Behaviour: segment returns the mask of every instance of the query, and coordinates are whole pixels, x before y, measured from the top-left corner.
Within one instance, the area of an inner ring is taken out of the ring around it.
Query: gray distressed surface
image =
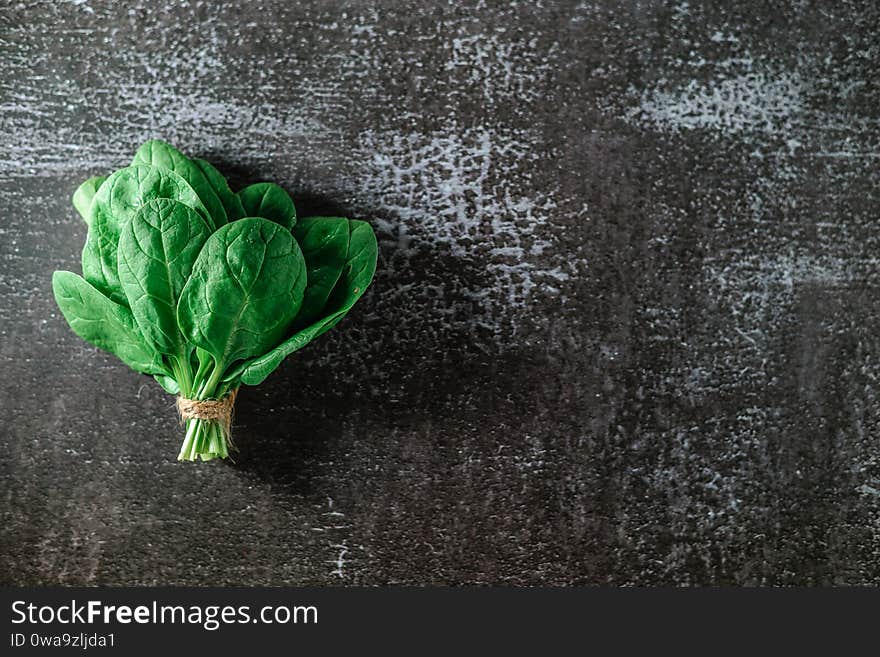
[[[435,6],[431,3],[260,2],[116,3],[83,0],[0,5],[0,584],[338,584],[433,583],[795,584],[880,583],[880,433],[878,429],[878,143],[880,136],[878,5],[874,2],[800,2],[783,9],[763,3],[560,2]],[[371,291],[338,329],[290,360],[263,385],[242,392],[237,411],[238,464],[177,464],[180,435],[171,400],[153,383],[75,338],[50,299],[50,274],[56,268],[76,269],[86,231],[67,200],[82,178],[122,166],[148,137],[161,137],[214,162],[238,184],[268,178],[290,189],[302,210],[334,209],[371,222],[380,237],[380,272]]]

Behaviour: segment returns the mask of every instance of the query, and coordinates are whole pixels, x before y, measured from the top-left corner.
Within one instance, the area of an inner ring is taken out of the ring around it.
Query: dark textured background
[[[545,2],[453,4],[380,2],[0,2],[0,584],[357,584],[424,583],[805,584],[880,583],[879,282],[880,115],[878,10],[877,2]],[[73,336],[51,299],[50,276],[56,267],[78,270],[85,229],[68,200],[81,179],[123,166],[141,141],[157,136],[212,161],[238,185],[267,178],[290,189],[302,213],[334,211],[371,221],[380,239],[379,272],[372,289],[338,329],[293,357],[262,386],[243,390],[236,410],[237,464],[179,464],[174,460],[182,437],[171,400],[158,386]]]

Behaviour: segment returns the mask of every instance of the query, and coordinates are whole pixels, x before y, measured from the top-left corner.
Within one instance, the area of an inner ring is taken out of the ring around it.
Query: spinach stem
[[[180,388],[181,393],[184,398],[189,398],[192,391],[192,379],[191,368],[188,360],[183,353],[183,348],[177,356],[169,357],[169,363],[172,373]]]
[[[232,384],[221,381],[225,368],[206,352],[199,349],[197,353],[199,365],[194,377],[189,362],[185,365],[175,359],[171,359],[171,367],[185,397],[196,400],[221,399],[227,394]],[[227,458],[229,451],[229,439],[223,427],[215,420],[192,419],[188,421],[185,437],[178,458],[180,460],[211,460],[215,458]]]

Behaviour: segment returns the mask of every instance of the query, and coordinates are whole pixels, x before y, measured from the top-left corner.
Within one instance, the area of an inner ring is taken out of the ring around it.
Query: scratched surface
[[[0,2],[0,584],[809,584],[880,583],[880,277],[880,88],[877,84],[880,8],[875,2],[726,3],[604,2],[487,3],[307,2]],[[124,165],[142,140],[157,136],[212,161],[238,185],[266,178],[289,188],[303,214],[335,212],[371,221],[380,239],[379,273],[372,289],[340,327],[291,359],[264,384],[241,393],[234,427],[240,451],[235,464],[177,464],[181,436],[170,397],[151,381],[80,341],[68,329],[51,299],[50,274],[57,268],[76,270],[86,230],[68,202],[80,180]]]

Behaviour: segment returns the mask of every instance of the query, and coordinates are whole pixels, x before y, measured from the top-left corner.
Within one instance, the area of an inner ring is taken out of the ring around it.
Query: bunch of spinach
[[[334,217],[298,218],[290,196],[274,183],[256,183],[233,194],[225,178],[207,161],[188,157],[164,142],[153,140],[139,148],[131,165],[104,177],[90,178],[76,190],[72,202],[89,227],[82,259],[83,277],[68,271],[55,271],[52,286],[59,308],[75,333],[91,344],[114,354],[135,371],[153,376],[166,391],[192,401],[221,400],[242,385],[259,385],[287,356],[337,324],[366,290],[376,270],[377,248],[374,232],[366,222]],[[179,460],[226,458],[231,440],[222,421],[189,418]]]

